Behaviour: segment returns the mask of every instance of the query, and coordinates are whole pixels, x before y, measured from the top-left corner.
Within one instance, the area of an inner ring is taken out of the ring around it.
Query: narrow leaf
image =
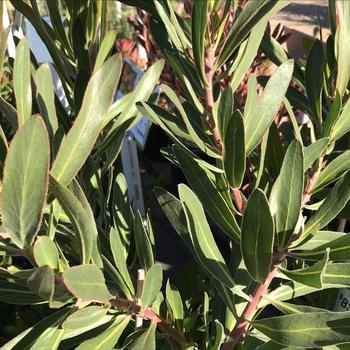
[[[67,188],[63,186],[52,177],[50,177],[50,189],[59,202],[65,212],[69,218],[73,226],[79,240],[81,260],[82,264],[87,264],[90,262],[93,245],[93,241],[96,231],[97,231],[95,222],[88,214],[83,206],[76,196]]]
[[[114,47],[117,33],[117,31],[113,29],[107,32],[103,39],[98,52],[95,63],[93,73],[96,73],[101,67],[108,56],[113,47]]]
[[[253,326],[273,340],[281,344],[289,346],[296,346],[306,348],[324,346],[348,342],[350,341],[350,327],[349,322],[350,316],[350,312],[326,312],[320,312],[297,314],[274,317],[253,322]]]
[[[246,136],[246,153],[249,154],[258,144],[271,124],[280,107],[290,82],[292,76],[294,63],[291,59],[281,65],[272,76],[269,80],[255,107],[251,111],[247,116],[246,113],[244,117]]]
[[[154,321],[152,321],[148,329],[141,335],[136,338],[128,347],[129,350],[141,350],[139,349],[148,350],[155,350],[156,348],[156,333],[157,323]]]
[[[132,316],[120,315],[113,321],[107,329],[101,332],[96,336],[90,339],[83,342],[77,347],[74,349],[79,350],[112,350],[116,345],[120,337],[129,323]]]
[[[228,122],[224,139],[223,164],[227,180],[230,185],[234,188],[238,188],[241,186],[244,176],[246,164],[245,151],[245,144],[244,129],[243,118],[238,109],[232,115],[231,119]]]
[[[322,103],[321,96],[323,81],[323,77],[324,55],[322,44],[319,40],[315,40],[315,41],[308,56],[305,71],[305,85],[309,103],[313,118],[318,121],[321,121],[321,109]]]
[[[86,89],[81,109],[72,127],[61,145],[51,170],[51,175],[59,182],[64,185],[68,184],[76,174],[84,163],[91,151],[99,133],[102,127],[103,118],[105,117],[114,95],[115,89],[121,73],[122,65],[122,61],[120,57],[116,55],[107,60],[103,65],[91,78]]]
[[[32,92],[31,87],[30,64],[30,53],[29,48],[28,41],[25,36],[19,43],[16,50],[16,57],[14,65],[13,80],[13,84],[16,101],[16,106],[18,114],[18,127],[22,126],[32,115]]]
[[[312,143],[308,146],[304,148],[304,171],[308,170],[318,158],[320,158],[321,154],[325,151],[329,141],[328,137],[326,137],[318,140]]]
[[[68,316],[62,325],[62,328],[66,330],[79,329],[87,327],[93,324],[98,321],[107,314],[108,309],[100,306],[88,306],[84,308],[79,310]]]
[[[174,149],[176,157],[179,162],[181,168],[192,187],[200,199],[211,218],[232,238],[237,240],[239,239],[240,231],[235,218],[230,208],[218,191],[204,169],[200,167],[196,161],[186,152],[176,147]]]
[[[282,249],[288,244],[293,233],[299,217],[301,208],[301,203],[304,186],[303,152],[301,144],[295,139],[289,146],[285,155],[279,177],[277,179],[273,187],[270,198],[271,208],[273,215],[275,215],[276,233],[278,236],[279,245]]]
[[[1,202],[2,212],[3,227],[10,235],[12,242],[21,248],[31,245],[41,223],[43,209],[46,199],[48,182],[49,150],[48,138],[44,123],[40,117],[36,116],[28,120],[18,131],[14,137],[10,146],[5,163]]]
[[[162,268],[160,264],[154,264],[148,271],[145,277],[144,285],[141,297],[141,306],[142,304],[141,312],[155,301],[158,295],[159,290],[161,289],[163,276],[162,275]]]
[[[343,109],[339,117],[336,121],[330,133],[330,141],[336,141],[350,131],[350,120],[349,116],[350,110],[350,100],[348,100],[345,104]]]
[[[180,199],[182,202],[186,217],[187,223],[193,246],[197,256],[203,267],[209,274],[221,281],[230,288],[234,286],[234,283],[232,277],[229,272],[225,262],[216,244],[205,216],[204,210],[201,203],[195,194],[184,184],[179,184],[179,191]]]
[[[243,259],[246,267],[253,279],[263,284],[271,268],[273,248],[274,232],[274,225],[267,199],[263,191],[259,189],[255,189],[249,198],[242,220],[241,245]]]

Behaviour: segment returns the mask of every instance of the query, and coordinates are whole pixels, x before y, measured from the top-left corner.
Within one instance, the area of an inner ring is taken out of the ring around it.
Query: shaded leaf
[[[160,264],[154,264],[148,271],[145,277],[143,289],[141,297],[141,306],[142,304],[141,312],[155,301],[158,295],[159,290],[161,289],[163,276],[162,275],[162,268]]]
[[[318,158],[320,158],[321,154],[325,151],[329,141],[329,137],[325,137],[320,139],[319,139],[312,143],[308,146],[304,148],[304,171],[308,170]]]
[[[35,269],[35,270],[32,274],[27,281],[28,288],[35,293],[45,300],[52,300],[54,293],[54,272],[51,267],[47,266],[42,266]]]
[[[157,323],[154,321],[152,321],[148,329],[134,340],[128,347],[129,350],[137,350],[141,349],[146,350],[155,350],[156,348],[156,333]]]
[[[259,189],[255,189],[252,193],[248,200],[246,208],[244,212],[242,221],[241,244],[242,255],[246,268],[253,279],[261,283],[264,283],[271,268],[273,248],[274,232],[274,225],[267,199],[263,191]]]
[[[245,149],[244,125],[242,116],[238,109],[232,115],[228,123],[226,130],[224,139],[223,164],[227,180],[230,185],[235,188],[239,188],[241,186],[244,176],[246,166]]]

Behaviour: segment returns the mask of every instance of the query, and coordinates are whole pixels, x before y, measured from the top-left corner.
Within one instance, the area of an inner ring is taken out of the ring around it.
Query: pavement
[[[322,38],[324,42],[330,33],[329,19],[328,14],[328,0],[295,0],[275,15],[270,22],[272,27],[275,27],[280,22],[285,28],[285,33],[291,33],[291,36],[286,45],[285,45],[288,52],[295,58],[305,58],[305,49],[303,45],[304,38]]]

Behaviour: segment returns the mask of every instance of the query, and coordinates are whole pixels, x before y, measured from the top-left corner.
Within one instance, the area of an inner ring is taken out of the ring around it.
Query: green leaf
[[[161,188],[155,187],[154,191],[157,198],[159,204],[171,224],[174,228],[177,233],[184,241],[189,250],[193,252],[192,244],[190,235],[188,230],[186,218],[181,201],[177,198],[168,192]]]
[[[246,165],[245,150],[245,146],[244,127],[243,118],[239,110],[236,110],[232,115],[228,123],[226,130],[224,139],[223,158],[223,164],[227,180],[230,185],[234,188],[239,188],[242,184],[245,172]]]
[[[88,306],[84,308],[79,310],[68,316],[64,322],[63,321],[62,328],[65,330],[70,330],[81,329],[89,326],[97,322],[104,317],[107,313],[108,309],[100,306]]]
[[[1,202],[2,212],[2,223],[4,228],[10,235],[12,242],[16,244],[19,248],[24,248],[31,245],[40,227],[44,205],[46,200],[48,182],[49,150],[48,138],[44,123],[40,117],[36,116],[28,120],[17,132],[13,139],[9,149],[5,163]]]
[[[337,140],[349,132],[350,128],[350,118],[348,117],[350,112],[350,100],[348,100],[345,104],[343,109],[339,117],[334,124],[333,128],[331,129],[330,136],[330,141],[333,142]]]
[[[271,209],[272,213],[275,217],[276,229],[276,233],[278,236],[279,245],[282,249],[287,246],[292,236],[300,215],[301,203],[304,187],[303,151],[301,145],[297,140],[293,140],[289,146],[285,155],[279,177],[276,180],[271,192],[270,201]]]
[[[212,331],[212,337],[211,335],[212,341],[212,343],[210,347],[211,350],[220,350],[222,344],[224,343],[225,335],[224,327],[222,325],[218,320],[214,320],[214,331]]]
[[[154,259],[151,242],[147,232],[145,228],[141,214],[138,212],[135,218],[134,226],[135,242],[136,249],[140,264],[147,272],[154,264]]]
[[[338,118],[341,110],[342,104],[342,100],[338,91],[336,91],[336,95],[334,100],[328,113],[322,129],[322,136],[330,136],[331,133],[333,128],[334,124]]]
[[[37,238],[37,239],[34,245],[33,250],[34,259],[38,266],[42,266],[46,265],[55,270],[58,270],[59,266],[59,256],[58,251],[55,244],[51,239],[46,236],[41,236]]]
[[[63,279],[64,283],[67,288],[75,297],[84,301],[94,301],[103,303],[108,301],[112,296],[109,292],[105,284],[104,276],[100,270],[96,265],[90,264],[80,265],[72,267],[64,271],[63,275]]]
[[[90,153],[102,127],[103,120],[111,103],[114,92],[121,73],[122,63],[120,56],[115,55],[107,60],[103,65],[91,78],[86,89],[81,109],[72,127],[61,145],[51,170],[51,174],[57,181],[63,185],[67,185],[77,173]]]
[[[245,113],[244,118],[246,137],[246,154],[248,155],[259,143],[272,122],[280,107],[290,82],[292,76],[294,64],[292,60],[288,60],[279,67],[269,80],[265,88],[263,93],[259,98],[254,108],[250,109],[249,114]]]
[[[171,315],[171,318],[174,322],[179,331],[183,332],[183,322],[184,316],[183,303],[182,301],[180,292],[176,289],[176,287],[170,284],[169,280],[168,279],[166,286],[166,302]]]
[[[323,312],[306,313],[291,315],[279,316],[252,322],[254,327],[267,336],[278,343],[289,346],[296,346],[304,348],[316,347],[336,344],[350,341],[350,327],[349,322],[350,316],[350,312],[330,312],[325,311]]]
[[[50,349],[50,350],[54,350],[58,349],[58,347],[64,334],[64,330],[60,329],[58,329],[58,325],[57,325],[53,327],[48,327],[31,346],[30,349],[33,350],[40,350],[46,347]]]
[[[208,13],[208,4],[207,0],[200,1],[193,2],[192,14],[191,18],[192,28],[192,32],[193,54],[195,63],[201,79],[203,84],[206,85],[208,84],[206,77],[205,70],[205,62],[204,51],[205,37],[207,25]]]
[[[115,265],[123,280],[127,288],[126,292],[129,297],[133,296],[135,291],[130,276],[126,262],[126,256],[122,253],[125,248],[123,244],[121,234],[112,228],[110,232],[110,245]]]
[[[268,18],[263,18],[253,27],[249,37],[245,46],[240,46],[245,50],[241,57],[232,75],[231,79],[230,84],[232,91],[236,91],[239,86],[243,80],[246,73],[253,62],[257,54],[258,49],[264,34],[267,23]]]
[[[329,247],[330,253],[329,251],[330,260],[334,261],[338,261],[347,260],[349,256],[350,252],[350,235],[342,233],[337,232],[325,231],[319,231],[305,244],[297,248],[297,250],[292,252],[291,255],[298,258],[310,260],[320,260],[324,255],[325,250]]]
[[[62,332],[58,332],[58,334],[54,334],[57,332],[50,333],[53,331],[56,331],[58,327],[68,314],[72,310],[69,308],[63,308],[53,313],[41,320],[37,323],[10,349],[13,350],[17,350],[32,349],[33,344],[36,344],[35,349],[44,349],[47,343],[49,349],[56,350],[59,343],[60,337]],[[53,342],[49,339],[48,335],[51,333],[52,338]],[[46,340],[46,343],[43,341]],[[38,346],[41,345],[41,348]]]
[[[15,108],[9,103],[6,101],[0,96],[0,110],[3,116],[6,120],[11,126],[13,130],[17,130],[18,126],[18,121],[17,112]]]
[[[350,197],[350,172],[343,175],[332,189],[321,206],[311,218],[306,223],[304,232],[298,240],[297,243],[303,242],[308,236],[312,235],[324,227],[332,220],[336,217],[338,213],[342,210],[348,201]]]
[[[218,128],[222,140],[224,140],[224,136],[226,131],[226,128],[232,116],[233,109],[234,105],[234,99],[233,92],[230,86],[227,86],[220,96],[218,103],[217,113],[214,113],[214,117],[216,118],[216,124]]]
[[[208,176],[206,171],[191,157],[191,155],[175,146],[174,151],[181,168],[184,173],[186,178],[204,205],[206,210],[211,217],[217,224],[220,227],[232,238],[239,241],[240,231],[232,211],[213,183]]]
[[[16,57],[14,65],[13,78],[13,85],[16,101],[16,106],[18,114],[18,126],[20,127],[28,120],[29,120],[32,114],[32,92],[31,87],[30,64],[30,54],[28,42],[27,38],[23,37],[19,43],[16,50]]]
[[[148,350],[155,350],[156,348],[156,333],[157,323],[154,321],[152,321],[148,329],[134,340],[128,347],[128,350],[141,350],[139,349]]]
[[[350,150],[344,152],[337,157],[328,164],[325,169],[321,171],[314,184],[311,192],[314,193],[326,186],[335,181],[340,177],[347,171],[350,169]]]
[[[350,35],[350,3],[347,1],[341,1],[337,0],[336,3],[337,27],[335,37],[335,52],[338,66],[337,73],[336,87],[340,94],[340,96],[343,96],[348,84],[350,76],[350,44],[347,39]]]
[[[93,73],[96,73],[101,67],[115,44],[115,43],[117,32],[115,29],[111,29],[113,30],[108,31],[104,37],[103,39],[97,55],[94,67]]]
[[[321,121],[322,101],[321,97],[323,81],[324,56],[323,47],[319,40],[315,40],[308,56],[305,71],[305,83],[306,91],[312,113],[312,117],[317,121]]]
[[[50,68],[48,64],[43,64],[38,69],[35,74],[35,81],[37,89],[37,99],[40,112],[45,122],[48,133],[51,141],[53,139],[53,135],[55,134],[58,127],[58,123],[57,119],[55,103],[55,94],[53,82]]]
[[[329,137],[325,137],[315,141],[308,146],[304,148],[304,171],[308,170],[313,164],[322,154],[326,149],[329,141]]]
[[[322,288],[323,278],[329,258],[329,250],[327,247],[326,253],[323,254],[324,256],[322,260],[318,262],[307,268],[289,271],[280,267],[280,271],[286,276],[294,281],[316,288]]]
[[[74,194],[74,193],[67,188],[63,186],[52,177],[50,177],[50,189],[59,202],[65,212],[69,218],[73,226],[79,240],[80,250],[80,256],[82,264],[87,264],[90,262],[93,245],[93,240],[97,231],[95,223],[82,204]]]
[[[155,264],[150,268],[146,274],[142,293],[141,298],[141,306],[142,304],[141,312],[145,310],[149,306],[156,300],[159,290],[161,289],[163,276],[162,273],[162,268],[160,264]]]
[[[32,274],[27,281],[28,288],[35,293],[45,300],[52,300],[54,293],[54,283],[55,281],[54,272],[52,268],[48,266],[43,266],[36,268]]]
[[[112,350],[116,345],[120,337],[130,321],[131,317],[130,315],[121,315],[116,317],[114,321],[110,324],[108,328],[101,332],[96,336],[90,339],[83,342],[77,347],[74,349],[79,350]]]
[[[231,27],[229,32],[225,43],[219,58],[218,65],[219,67],[225,63],[235,51],[246,37],[249,33],[262,18],[267,18],[285,6],[288,5],[289,1],[277,2],[271,0],[267,0],[263,2],[254,2],[256,1],[249,2],[239,14],[234,23]]]
[[[185,184],[179,184],[179,193],[186,217],[188,229],[191,237],[193,247],[198,259],[201,263],[204,269],[212,276],[218,279],[230,288],[234,286],[233,279],[229,272],[225,262],[216,244],[208,223],[201,203],[195,194]]]
[[[274,236],[274,225],[267,199],[263,191],[259,189],[255,189],[252,193],[248,200],[246,208],[243,215],[241,233],[241,247],[243,259],[246,267],[249,273],[254,280],[259,282],[264,283],[271,268]]]

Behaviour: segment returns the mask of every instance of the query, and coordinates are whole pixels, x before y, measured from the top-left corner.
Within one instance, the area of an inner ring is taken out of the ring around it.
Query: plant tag
[[[334,306],[333,311],[339,312],[344,311],[350,311],[350,289],[344,288],[340,289],[339,289],[336,301]]]

